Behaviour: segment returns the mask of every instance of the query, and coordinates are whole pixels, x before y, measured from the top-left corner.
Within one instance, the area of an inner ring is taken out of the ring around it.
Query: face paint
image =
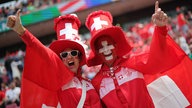
[[[112,60],[113,58],[113,56],[111,55],[104,58],[107,60]]]
[[[91,72],[87,74],[87,76],[90,80],[91,79],[97,74],[95,72]]]
[[[112,49],[114,49],[114,46],[112,45],[108,45],[108,42],[106,41],[102,41],[101,43],[103,47],[99,49],[99,53],[103,53],[106,57],[105,58],[106,60],[110,60],[114,58],[112,57],[114,56],[110,55],[112,53]]]

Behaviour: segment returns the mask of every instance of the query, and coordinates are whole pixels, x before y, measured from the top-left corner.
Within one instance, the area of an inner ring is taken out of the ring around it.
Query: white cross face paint
[[[105,59],[108,60],[112,60],[113,59],[113,55],[109,55],[111,56],[106,56]]]
[[[110,60],[113,59],[112,50],[113,48],[114,50],[114,46],[112,45],[108,45],[108,42],[106,41],[102,41],[101,43],[103,47],[99,49],[99,53],[103,53],[105,57],[106,60]]]

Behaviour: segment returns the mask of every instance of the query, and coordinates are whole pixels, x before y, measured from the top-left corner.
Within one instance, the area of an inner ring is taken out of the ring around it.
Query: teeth
[[[74,61],[70,61],[67,63],[72,63]]]
[[[111,54],[110,56],[106,56],[105,59],[108,60],[112,60],[113,58],[113,56]]]
[[[111,56],[113,54],[111,53],[106,55],[104,54],[106,56]]]
[[[74,65],[74,62],[73,61],[69,61],[68,64],[70,66]]]

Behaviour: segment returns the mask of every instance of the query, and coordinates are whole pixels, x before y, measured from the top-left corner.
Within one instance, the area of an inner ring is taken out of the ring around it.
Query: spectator
[[[2,82],[1,85],[1,92],[2,90],[5,94],[8,89],[7,84],[4,82]]]
[[[189,26],[189,24],[188,20],[185,18],[184,11],[185,8],[183,7],[179,8],[179,7],[176,8],[177,12],[177,22],[178,32],[179,30],[182,34],[183,33],[184,36],[186,36],[188,32],[189,28],[188,24]]]
[[[0,88],[0,108],[5,108],[5,92],[2,91],[1,86]]]
[[[191,52],[189,55],[189,56],[192,61],[192,38],[190,39],[188,45],[189,43],[189,48]]]
[[[5,97],[6,95],[6,99],[5,102],[6,100],[6,105],[8,105],[16,103],[18,107],[20,104],[20,91],[21,93],[20,87],[16,87],[16,83],[13,81],[9,84],[9,88],[6,92]]]
[[[6,57],[5,64],[4,63],[6,71],[7,72],[8,82],[11,82],[13,79],[13,75],[11,65],[12,60],[13,62],[13,58],[12,57],[8,57],[7,59]]]
[[[153,74],[162,72],[166,70],[179,63],[183,56],[178,55],[174,48],[170,48],[169,44],[166,43],[167,30],[166,25],[168,21],[168,17],[159,7],[156,1],[155,8],[155,12],[152,17],[152,20],[156,26],[155,29],[153,39],[150,48],[150,52],[144,54],[131,57],[127,56],[127,57],[123,56],[126,55],[130,52],[131,48],[127,41],[124,33],[120,27],[114,26],[112,24],[112,17],[110,13],[105,11],[97,11],[90,14],[87,18],[86,22],[86,26],[90,31],[92,36],[90,41],[90,45],[92,52],[88,60],[88,65],[91,66],[102,64],[101,68],[97,75],[93,78],[92,83],[100,95],[100,97],[106,106],[110,108],[114,107],[117,108],[154,108],[154,104],[148,92],[143,75],[146,74]],[[164,59],[161,58],[164,57]]]
[[[80,37],[78,37],[78,30],[80,26],[80,22],[78,18],[74,14],[64,16],[60,16],[54,20],[56,25],[54,27],[57,33],[57,40],[50,44],[50,49],[46,47],[41,43],[21,24],[20,17],[20,12],[19,10],[15,16],[9,16],[7,21],[7,26],[13,29],[23,40],[27,46],[27,50],[25,58],[22,87],[23,87],[21,105],[22,107],[31,108],[50,106],[56,107],[58,103],[58,99],[62,108],[91,107],[99,108],[102,107],[100,101],[99,97],[95,90],[88,79],[81,77],[81,68],[86,62],[86,57],[84,48],[84,44],[80,41]],[[49,97],[50,101],[46,101],[48,96],[53,96]],[[32,88],[32,85],[36,87],[36,89]],[[31,99],[34,100],[32,104]]]
[[[33,2],[29,2],[27,8],[28,11],[31,12],[35,11],[35,5],[34,7]]]
[[[17,87],[21,87],[21,82],[19,77],[16,77],[12,80],[15,82],[16,86]]]

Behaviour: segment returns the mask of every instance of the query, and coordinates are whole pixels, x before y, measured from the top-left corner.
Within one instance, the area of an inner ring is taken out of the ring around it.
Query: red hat
[[[105,35],[109,36],[116,42],[117,46],[116,50],[119,57],[121,57],[127,54],[131,49],[131,47],[128,42],[125,34],[121,28],[121,27],[111,25],[113,20],[111,15],[110,12],[106,11],[99,10],[94,12],[89,15],[88,16],[86,20],[86,26],[90,31],[91,35],[90,46],[93,52],[90,53],[90,57],[88,58],[87,63],[89,66],[98,65],[102,63],[100,59],[96,54],[96,50],[94,46],[95,40],[99,38],[98,37]]]
[[[82,56],[80,64],[80,66],[84,65],[86,62],[86,58],[84,46],[86,45],[82,42],[78,33],[78,30],[80,26],[80,21],[75,14],[69,14],[71,15],[59,16],[59,17],[54,19],[54,28],[57,34],[57,40],[51,43],[52,44],[48,47],[51,49],[59,56],[61,52],[68,48],[70,48],[75,49],[80,51]]]

